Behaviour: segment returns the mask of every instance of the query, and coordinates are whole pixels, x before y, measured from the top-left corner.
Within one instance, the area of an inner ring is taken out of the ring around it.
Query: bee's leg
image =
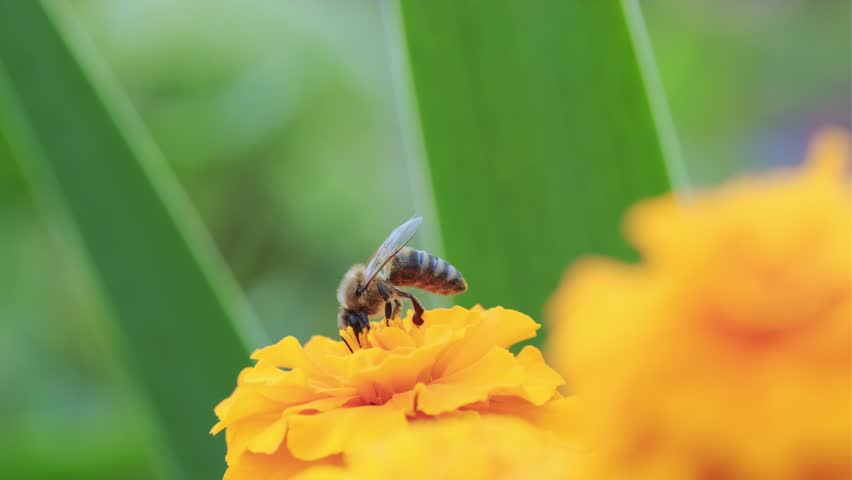
[[[370,325],[369,318],[366,312],[362,311],[359,314],[361,322],[361,331],[369,331],[370,329]]]
[[[381,282],[376,281],[376,285],[377,289],[383,299],[383,300],[388,301],[390,297],[390,292],[386,286]]]
[[[397,289],[396,288],[395,293],[399,296],[406,298],[411,302],[415,312],[412,320],[415,325],[419,326],[423,324],[422,314],[424,313],[423,307],[419,300],[413,295],[407,292]]]
[[[385,302],[385,315],[386,325],[389,325],[389,321],[391,317],[392,307],[390,301],[390,293],[385,285],[381,282],[377,282],[376,285],[378,291]]]
[[[393,311],[391,317],[392,318],[396,318],[399,316],[401,307],[401,303],[398,299],[394,299],[394,304]]]

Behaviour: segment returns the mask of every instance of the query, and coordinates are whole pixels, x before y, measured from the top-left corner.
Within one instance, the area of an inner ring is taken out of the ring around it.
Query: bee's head
[[[343,277],[337,291],[337,300],[342,307],[352,310],[356,310],[361,303],[359,299],[362,293],[360,289],[364,281],[365,265],[361,264],[356,264],[349,269]]]

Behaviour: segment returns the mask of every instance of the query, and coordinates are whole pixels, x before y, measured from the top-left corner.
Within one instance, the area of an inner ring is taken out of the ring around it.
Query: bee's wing
[[[422,222],[422,217],[417,216],[410,219],[392,231],[373,256],[367,266],[365,272],[365,282],[361,289],[366,288],[374,278],[390,260],[394,258],[399,251],[407,244],[414,235]]]

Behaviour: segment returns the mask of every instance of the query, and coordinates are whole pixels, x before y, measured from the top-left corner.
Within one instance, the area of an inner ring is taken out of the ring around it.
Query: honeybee
[[[386,322],[397,316],[401,307],[400,298],[409,299],[414,310],[413,323],[418,326],[422,324],[423,305],[415,296],[396,287],[409,286],[442,295],[454,295],[464,292],[468,286],[460,272],[445,260],[421,250],[417,250],[405,246],[414,235],[422,222],[422,217],[413,217],[392,231],[367,264],[356,264],[346,272],[337,291],[337,298],[341,306],[338,317],[338,325],[341,330],[351,325],[357,338],[362,331],[370,328],[369,317],[380,313],[383,305]]]

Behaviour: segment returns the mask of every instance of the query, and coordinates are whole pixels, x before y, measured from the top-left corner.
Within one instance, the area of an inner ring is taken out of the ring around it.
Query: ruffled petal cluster
[[[848,173],[849,141],[844,132],[828,132],[815,141],[810,162],[801,169],[738,181],[680,202],[670,196],[640,204],[628,217],[628,233],[644,260],[637,266],[600,259],[584,261],[571,270],[549,306],[554,329],[549,352],[573,389],[587,404],[589,441],[598,459],[590,464],[589,478],[624,479],[852,479],[850,448],[850,321],[852,317],[852,200]]]
[[[352,448],[407,429],[410,422],[453,416],[461,412],[497,413],[515,416],[543,429],[566,433],[573,428],[563,411],[571,410],[555,389],[564,383],[562,377],[546,365],[539,350],[528,345],[515,356],[506,347],[534,336],[539,325],[527,316],[509,309],[455,308],[426,311],[423,326],[415,327],[410,317],[374,323],[370,331],[356,339],[350,330],[341,332],[342,341],[316,336],[303,346],[293,337],[287,337],[275,345],[258,350],[251,357],[258,362],[240,373],[236,390],[215,409],[219,420],[212,433],[226,429],[228,479],[284,478],[281,472],[289,474],[319,463],[339,465]]]
[[[574,447],[562,438],[512,417],[471,415],[440,421],[417,422],[409,429],[393,433],[374,442],[357,446],[349,457],[345,467],[316,467],[306,471],[292,480],[373,480],[383,478],[417,480],[467,480],[520,479],[563,480],[574,478]]]

